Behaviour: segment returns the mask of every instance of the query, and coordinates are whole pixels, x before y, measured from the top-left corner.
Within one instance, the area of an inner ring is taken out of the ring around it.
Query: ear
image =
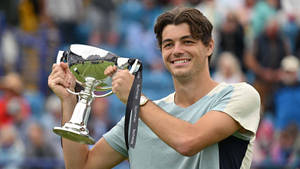
[[[211,39],[208,45],[207,47],[206,45],[207,55],[208,56],[212,55],[212,54],[214,50],[214,41],[215,40]]]

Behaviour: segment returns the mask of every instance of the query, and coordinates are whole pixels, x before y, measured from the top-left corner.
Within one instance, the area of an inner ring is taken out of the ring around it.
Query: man
[[[212,25],[202,13],[195,9],[185,8],[176,8],[159,16],[154,29],[162,54],[165,66],[172,74],[175,92],[164,98],[155,102],[145,99],[140,108],[140,119],[136,145],[134,149],[127,150],[123,136],[124,118],[97,142],[93,149],[89,150],[87,146],[63,139],[63,148],[66,166],[71,169],[94,168],[111,168],[124,160],[128,158],[132,169],[187,169],[250,168],[252,142],[259,123],[259,117],[260,101],[258,93],[249,85],[245,83],[230,85],[223,83],[219,84],[211,79],[209,72],[209,57],[213,54],[214,44],[211,35]],[[76,98],[65,91],[65,87],[74,87],[74,81],[66,64],[61,63],[53,65],[53,70],[49,78],[49,86],[61,98],[63,113],[63,123],[69,120],[76,102]],[[112,76],[112,90],[122,102],[126,103],[134,77],[126,70],[119,70],[115,67],[108,67],[104,74]]]

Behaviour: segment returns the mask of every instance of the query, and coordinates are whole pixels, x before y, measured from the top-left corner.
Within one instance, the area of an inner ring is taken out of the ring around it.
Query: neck
[[[199,74],[199,75],[189,79],[183,79],[185,80],[175,78],[173,77],[175,91],[176,91],[174,100],[176,105],[180,106],[181,107],[187,107],[193,104],[201,98],[209,93],[218,83],[212,80],[208,71],[208,73],[203,74],[205,73]]]

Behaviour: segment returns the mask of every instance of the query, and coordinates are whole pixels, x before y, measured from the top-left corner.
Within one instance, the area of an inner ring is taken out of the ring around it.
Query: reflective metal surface
[[[139,64],[137,59],[122,58],[108,51],[98,48],[86,45],[74,44],[76,45],[71,45],[69,51],[59,51],[57,57],[57,64],[64,62],[68,63],[70,70],[75,77],[77,82],[83,87],[83,90],[79,92],[75,92],[68,89],[66,90],[75,95],[78,95],[79,99],[78,103],[76,105],[71,118],[69,122],[65,123],[63,127],[54,127],[53,130],[55,133],[63,137],[80,143],[89,144],[94,144],[95,140],[89,135],[89,131],[87,128],[87,124],[90,113],[91,108],[91,104],[95,97],[105,97],[111,95],[112,81],[111,77],[104,75],[104,71],[108,66],[112,65],[116,65],[120,69],[124,69],[128,68],[130,62],[132,62],[131,67],[130,73],[136,72],[139,68],[140,64]],[[95,94],[96,91],[103,91],[107,93],[100,95]]]
[[[69,67],[71,71],[76,78],[77,82],[83,86],[83,87],[86,86],[86,82],[85,78],[88,77],[92,77],[96,79],[98,84],[95,88],[96,91],[103,91],[110,90],[111,88],[111,77],[107,76],[104,75],[104,71],[108,66],[115,65],[118,57],[112,53],[109,52],[101,49],[85,45],[71,45],[70,50],[69,56],[67,57],[67,61],[69,65]]]

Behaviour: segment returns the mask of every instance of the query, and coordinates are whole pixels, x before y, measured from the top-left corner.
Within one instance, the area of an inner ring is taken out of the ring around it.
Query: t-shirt
[[[171,147],[161,140],[144,122],[140,120],[138,128],[137,141],[134,149],[126,149],[124,138],[124,116],[117,125],[104,135],[104,137],[111,147],[129,159],[131,169],[227,169],[250,168],[252,157],[253,142],[258,125],[260,116],[260,98],[258,93],[253,87],[246,83],[240,83],[232,84],[220,83],[206,95],[193,104],[188,107],[184,108],[177,106],[174,102],[174,93],[160,100],[154,102],[165,111],[173,116],[191,123],[195,123],[206,113],[213,110],[226,113],[239,123],[249,133],[241,133],[237,132],[222,141],[205,148],[193,156],[184,156],[177,152]]]

